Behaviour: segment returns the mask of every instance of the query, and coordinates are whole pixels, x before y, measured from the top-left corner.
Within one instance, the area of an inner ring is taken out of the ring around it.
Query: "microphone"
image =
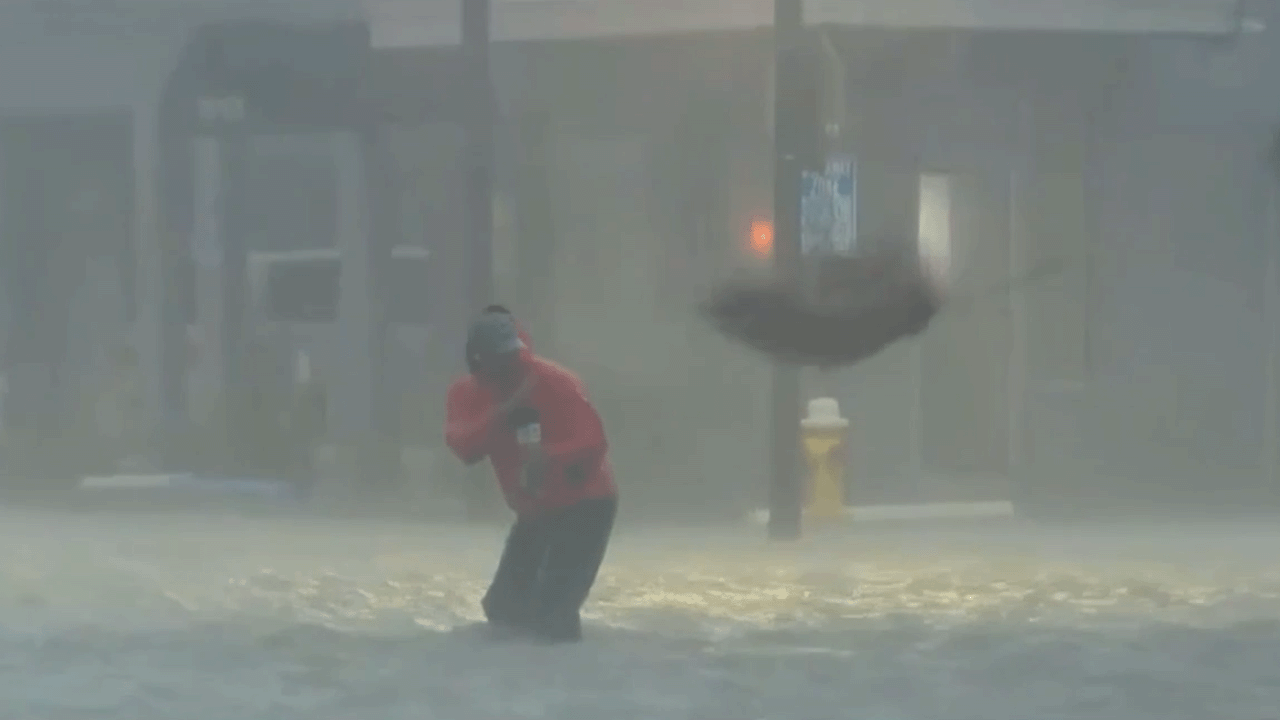
[[[541,489],[543,479],[540,467],[531,467],[528,460],[541,445],[541,429],[539,413],[536,409],[529,407],[520,407],[511,411],[507,419],[515,432],[516,440],[521,449],[524,460],[521,475],[521,486],[527,492],[535,494]]]

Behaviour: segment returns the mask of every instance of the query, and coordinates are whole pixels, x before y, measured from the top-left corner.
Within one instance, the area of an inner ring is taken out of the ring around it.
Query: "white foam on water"
[[[500,529],[206,517],[0,514],[0,703],[8,717],[226,720],[516,719],[1038,720],[1074,718],[1118,720],[1276,717],[1280,694],[1280,533],[1267,527],[1135,528],[829,530],[795,545],[768,546],[755,528],[700,532],[623,530],[588,609],[588,641],[557,647],[478,641],[475,633],[451,631],[479,620],[478,602],[502,539]]]

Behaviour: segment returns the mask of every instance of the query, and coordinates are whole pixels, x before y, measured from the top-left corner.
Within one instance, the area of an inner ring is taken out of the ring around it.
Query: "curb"
[[[828,522],[858,524],[865,523],[917,522],[934,521],[1008,519],[1016,516],[1014,504],[1010,501],[987,501],[980,502],[936,503],[885,505],[846,506],[843,513],[836,517],[814,514],[805,510],[806,520],[817,522]],[[758,509],[749,513],[747,520],[754,524],[762,525],[768,523],[768,509]]]

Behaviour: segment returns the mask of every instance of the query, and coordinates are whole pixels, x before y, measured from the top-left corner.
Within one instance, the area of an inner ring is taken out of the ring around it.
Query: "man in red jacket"
[[[611,535],[618,500],[602,424],[579,379],[567,369],[533,354],[510,313],[491,306],[469,327],[466,350],[469,374],[452,382],[447,397],[446,443],[458,458],[469,465],[488,456],[509,507],[516,513],[499,565],[482,605],[491,625],[553,641],[575,641],[581,638],[580,610],[595,580]]]

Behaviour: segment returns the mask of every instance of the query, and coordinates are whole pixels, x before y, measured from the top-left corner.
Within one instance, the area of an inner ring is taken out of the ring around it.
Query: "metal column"
[[[247,426],[242,400],[247,400],[256,390],[250,387],[247,375],[247,352],[250,328],[248,320],[248,216],[246,179],[250,138],[246,133],[233,131],[219,141],[218,235],[221,250],[219,282],[220,297],[218,351],[223,396],[232,400],[224,416],[232,463],[236,470],[245,460],[246,432],[252,432],[251,425]]]
[[[389,270],[394,229],[398,226],[394,202],[389,152],[373,128],[365,128],[357,132],[343,131],[332,136],[338,189],[337,224],[341,262],[338,320],[341,353],[335,376],[334,406],[343,410],[330,416],[339,444],[352,453],[346,466],[358,476],[358,487],[351,488],[359,498],[370,499],[391,489],[400,476],[400,449],[394,438],[398,409],[391,392],[387,370],[389,331]]]
[[[135,291],[137,355],[145,384],[144,395],[156,462],[163,469],[174,469],[182,461],[177,456],[177,441],[187,424],[185,375],[187,338],[178,270],[182,252],[181,241],[165,231],[160,203],[161,140],[157,107],[149,103],[135,107],[133,122],[133,154],[135,193]]]
[[[338,191],[336,217],[340,265],[337,325],[339,354],[332,373],[333,407],[342,409],[328,418],[339,445],[348,456],[342,461],[343,469],[357,475],[357,487],[335,488],[340,496],[350,493],[361,499],[371,499],[389,489],[399,477],[400,455],[392,423],[397,415],[387,374],[388,326],[388,273],[392,240],[388,229],[398,223],[390,206],[383,207],[389,189],[385,151],[372,128],[358,132],[342,131],[331,136]]]
[[[193,200],[191,249],[194,262],[196,333],[204,352],[194,374],[191,400],[193,420],[199,425],[212,420],[218,412],[217,406],[225,392],[222,347],[222,250],[220,213],[221,167],[220,141],[212,137],[200,137],[193,142]]]
[[[391,285],[392,251],[400,242],[401,224],[399,191],[393,153],[386,137],[377,128],[369,127],[360,132],[365,196],[368,269],[371,285],[369,297],[369,320],[365,342],[368,348],[372,374],[369,379],[370,405],[372,423],[371,464],[366,465],[371,480],[382,490],[393,490],[402,473],[399,428],[401,405],[392,383],[389,364],[391,347],[391,304],[393,300]]]
[[[373,324],[373,274],[363,145],[359,136],[351,131],[332,134],[332,145],[337,185],[337,206],[335,210],[338,250],[341,259],[336,329],[339,338],[337,363],[333,370],[333,407],[342,409],[332,415],[332,427],[339,445],[351,454],[343,461],[344,470],[364,476],[368,454],[366,448],[374,430],[374,390],[372,379],[376,371],[370,332]],[[361,494],[359,486],[345,489]]]
[[[1280,410],[1280,189],[1274,182],[1267,189],[1266,221],[1264,239],[1266,250],[1266,277],[1264,291],[1264,323],[1267,330],[1265,367],[1266,373],[1263,449],[1263,465],[1266,474],[1265,481],[1270,484],[1273,494],[1280,490]]]
[[[189,244],[195,265],[196,324],[206,355],[195,378],[193,408],[200,421],[220,417],[221,425],[216,431],[223,444],[223,454],[216,459],[224,472],[244,471],[243,441],[249,429],[243,410],[244,400],[254,392],[244,375],[248,342],[248,198],[245,187],[250,136],[229,123],[196,138],[191,144],[193,181],[193,219]],[[175,300],[168,324],[172,326],[172,346],[186,348],[187,338],[182,306]],[[185,358],[181,364],[179,383],[185,395]]]
[[[1020,483],[1026,466],[1027,422],[1028,355],[1027,350],[1028,324],[1027,292],[1014,286],[1009,292],[1010,310],[1010,339],[1007,377],[1007,435],[1006,464],[1010,483]],[[1016,160],[1008,175],[1007,200],[1008,223],[1007,268],[1008,278],[1020,278],[1027,270],[1027,219],[1024,213],[1023,189],[1029,185],[1034,176],[1035,166],[1034,118],[1027,98],[1020,94],[1016,106],[1018,127]]]

